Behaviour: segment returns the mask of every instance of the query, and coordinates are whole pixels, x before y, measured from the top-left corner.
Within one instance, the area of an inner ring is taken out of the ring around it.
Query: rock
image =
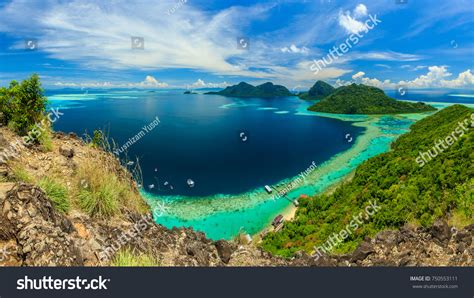
[[[387,230],[378,233],[375,238],[376,242],[387,246],[390,247],[392,247],[398,243],[398,233],[395,231]]]
[[[372,245],[368,242],[365,241],[361,243],[352,254],[351,256],[351,260],[352,262],[356,261],[360,261],[364,260],[367,256],[375,251]]]
[[[3,148],[8,146],[9,144],[9,143],[5,138],[3,134],[4,133],[0,133],[0,147]]]
[[[222,240],[219,240],[214,243],[214,244],[217,250],[219,256],[222,261],[227,264],[228,263],[233,252],[235,251],[236,247],[231,244],[230,242]]]
[[[465,246],[470,246],[472,242],[473,233],[468,230],[468,228],[467,228],[463,231],[461,231],[456,234],[455,238],[457,242],[465,243],[467,245]]]
[[[441,219],[437,219],[439,220],[436,220],[431,228],[431,234],[434,238],[439,240],[440,242],[444,242],[450,239],[451,237],[451,231],[446,221]]]
[[[188,244],[186,248],[186,253],[191,256],[193,256],[197,262],[198,267],[199,266],[208,266],[209,264],[209,256],[206,252],[203,246],[203,245],[198,242],[193,242],[189,244]]]
[[[60,154],[67,158],[72,158],[74,155],[74,149],[70,147],[62,146],[59,149]]]

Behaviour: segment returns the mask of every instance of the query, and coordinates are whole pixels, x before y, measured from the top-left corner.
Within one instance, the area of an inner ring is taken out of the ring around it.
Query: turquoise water
[[[181,91],[149,93],[142,91],[127,90],[80,93],[57,91],[49,96],[52,105],[65,110],[65,116],[55,126],[56,130],[71,131],[81,134],[85,128],[90,132],[97,128],[109,127],[111,136],[118,142],[124,142],[151,119],[158,115],[161,121],[158,127],[130,148],[129,154],[139,156],[143,164],[145,185],[141,192],[151,206],[164,206],[164,210],[154,219],[168,228],[186,226],[204,232],[211,239],[231,239],[241,232],[256,234],[269,225],[275,216],[289,210],[292,204],[284,198],[275,198],[263,191],[263,185],[268,184],[280,189],[290,184],[296,186],[287,194],[292,200],[303,194],[308,195],[318,194],[343,179],[365,160],[388,150],[394,139],[408,131],[411,124],[427,115],[382,116],[378,117],[362,115],[333,115],[306,111],[309,103],[293,97],[273,100],[253,99],[244,100],[202,95],[182,95]],[[298,175],[308,169],[314,160],[317,167],[298,181]],[[431,95],[428,99],[436,101],[435,106],[441,108],[450,105]],[[251,142],[244,143],[237,137],[243,131]],[[192,178],[196,185],[191,188],[185,183],[187,178]],[[164,181],[174,185],[173,189],[164,186]],[[145,187],[152,183],[157,186],[152,189]],[[416,100],[421,100],[418,93]]]
[[[256,234],[269,225],[274,217],[292,205],[289,201],[283,198],[271,201],[262,190],[254,190],[240,195],[232,196],[215,196],[210,198],[202,199],[193,202],[185,198],[178,200],[172,198],[166,199],[160,198],[144,193],[150,202],[163,201],[169,208],[166,213],[157,218],[157,222],[168,227],[179,226],[192,227],[197,230],[205,232],[207,236],[213,239],[231,239],[241,232]],[[355,125],[370,128],[363,138],[357,141],[354,147],[338,154],[322,164],[298,187],[288,193],[289,198],[298,198],[301,194],[310,195],[320,193],[341,180],[363,162],[369,158],[389,150],[391,142],[401,134],[407,132],[409,126],[415,121],[402,117],[384,117],[376,118],[364,116],[356,116],[350,115],[348,120]],[[303,112],[304,106],[293,113],[302,116],[319,117],[311,113]],[[285,184],[294,181],[295,177],[283,180],[278,184]],[[229,202],[234,202],[231,209],[229,207]],[[332,115],[323,115],[327,117],[335,117]]]

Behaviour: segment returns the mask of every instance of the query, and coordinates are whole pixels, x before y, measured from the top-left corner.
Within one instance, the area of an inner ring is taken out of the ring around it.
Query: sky
[[[323,80],[337,86],[353,83],[362,83],[386,89],[394,89],[401,85],[410,88],[435,88],[474,89],[474,0],[374,0],[368,1],[314,0],[244,1],[205,0],[112,0],[108,1],[90,0],[73,1],[47,0],[0,0],[0,86],[5,86],[12,80],[20,80],[38,72],[45,88],[75,87],[80,88],[221,88],[244,81],[257,85],[268,81],[284,85],[292,91],[306,90],[317,80]]]

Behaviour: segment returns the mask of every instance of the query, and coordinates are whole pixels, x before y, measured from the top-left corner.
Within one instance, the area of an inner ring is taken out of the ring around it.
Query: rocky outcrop
[[[431,228],[404,226],[398,231],[384,231],[379,233],[372,239],[367,239],[360,244],[352,254],[344,256],[337,257],[339,265],[348,266],[474,266],[474,248],[472,240],[474,235],[474,225],[470,225],[459,231],[453,227],[449,227],[446,221],[438,219]]]
[[[69,219],[56,212],[51,202],[40,189],[31,185],[5,183],[1,185],[0,198],[0,205],[1,209],[0,218],[0,239],[11,244],[16,243],[15,249],[10,249],[8,254],[5,253],[7,261],[11,265],[42,266],[75,266],[83,264],[79,250],[75,247],[73,238],[70,235],[73,230],[72,225]]]
[[[398,231],[382,231],[372,239],[366,238],[351,254],[339,256],[330,256],[324,255],[318,258],[301,252],[291,259],[278,258],[251,245],[239,245],[225,240],[213,241],[206,238],[204,234],[190,229],[168,229],[151,221],[151,215],[127,214],[124,219],[109,221],[96,220],[79,213],[72,213],[68,217],[56,211],[51,202],[40,189],[32,185],[20,183],[0,183],[0,264],[14,266],[88,266],[107,265],[116,252],[124,247],[153,256],[161,266],[350,266],[474,266],[473,258],[474,250],[473,242],[474,224],[459,231],[454,228],[448,227],[446,222],[439,220],[430,228],[417,228],[406,226]],[[145,226],[134,234],[130,233],[139,225]],[[106,259],[100,256],[107,251]]]

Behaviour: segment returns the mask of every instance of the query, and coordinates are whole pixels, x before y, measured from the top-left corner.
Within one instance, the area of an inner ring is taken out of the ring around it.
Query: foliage
[[[8,88],[0,88],[0,108],[3,113],[8,125],[21,135],[25,135],[38,123],[43,119],[46,106],[46,97],[44,96],[38,74],[33,74],[31,77],[19,83],[12,81]]]
[[[66,213],[69,211],[70,207],[69,197],[67,188],[60,183],[48,177],[43,177],[38,183],[39,187],[45,192],[48,197],[53,203],[56,209],[61,212]]]
[[[104,146],[105,142],[105,135],[103,131],[101,130],[94,130],[92,139],[91,140],[91,145],[97,148],[103,148],[107,146]]]
[[[319,80],[310,88],[309,92],[305,92],[298,95],[301,99],[310,100],[319,100],[331,94],[335,91],[335,88],[330,85],[329,84]]]
[[[390,114],[413,113],[436,111],[433,107],[420,102],[416,103],[400,101],[391,98],[385,95],[384,91],[378,88],[364,85],[351,84],[351,85],[337,88],[334,92],[308,108],[309,110],[318,112],[344,114]]]
[[[269,82],[256,86],[257,87],[244,82],[242,82],[237,85],[230,86],[221,91],[215,92],[209,92],[205,94],[213,94],[234,97],[273,97],[290,96],[294,95],[285,87],[280,85],[275,85]]]
[[[393,143],[391,151],[371,158],[357,167],[354,177],[351,181],[340,186],[331,195],[321,195],[301,200],[294,220],[285,224],[279,233],[269,233],[263,240],[262,247],[270,252],[288,257],[297,251],[304,250],[311,253],[315,247],[323,244],[332,233],[341,231],[351,220],[352,216],[361,212],[370,200],[377,200],[381,209],[362,225],[348,238],[333,251],[334,253],[351,251],[366,236],[373,236],[380,230],[398,228],[406,223],[416,223],[426,226],[431,225],[436,218],[445,217],[449,214],[454,214],[464,224],[472,224],[474,211],[473,191],[474,187],[474,129],[472,128],[454,143],[422,167],[416,161],[419,153],[431,149],[438,140],[444,139],[457,129],[460,122],[469,118],[473,110],[464,106],[453,105],[412,125],[410,132],[400,137]]]

